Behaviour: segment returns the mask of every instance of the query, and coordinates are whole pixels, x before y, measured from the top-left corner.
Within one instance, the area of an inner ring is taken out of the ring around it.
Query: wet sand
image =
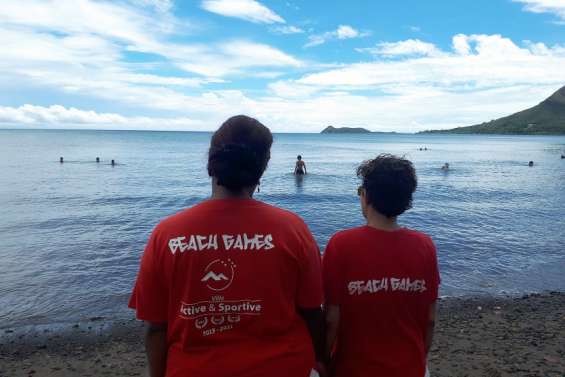
[[[465,376],[489,377],[508,376],[522,376],[565,377],[565,293],[555,293],[532,294],[519,298],[502,298],[486,297],[457,299],[451,298],[441,300],[439,306],[440,313],[433,346],[429,359],[431,375],[448,377]],[[146,376],[146,364],[142,341],[142,325],[136,321],[109,323],[103,318],[94,318],[90,321],[74,325],[62,331],[39,327],[32,330],[0,329],[0,377],[33,376],[55,377],[60,376]]]

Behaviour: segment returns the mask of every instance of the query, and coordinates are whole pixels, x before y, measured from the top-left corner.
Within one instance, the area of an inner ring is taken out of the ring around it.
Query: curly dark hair
[[[357,176],[362,179],[362,187],[366,190],[367,201],[374,209],[383,215],[390,218],[401,214],[412,207],[413,194],[417,186],[417,179],[415,170],[412,163],[407,159],[388,154],[382,154],[373,159],[365,161],[357,168]]]
[[[212,136],[209,151],[207,168],[209,176],[216,178],[218,184],[232,191],[238,191],[245,187],[257,185],[270,160],[270,150],[273,140],[270,130],[256,119],[243,115],[238,115],[228,119],[222,125]]]

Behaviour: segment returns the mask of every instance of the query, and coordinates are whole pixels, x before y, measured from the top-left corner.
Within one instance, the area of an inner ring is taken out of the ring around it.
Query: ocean
[[[0,328],[39,324],[62,324],[100,316],[109,319],[131,318],[134,314],[125,307],[138,270],[139,259],[150,231],[162,218],[206,199],[210,193],[210,181],[206,174],[207,149],[211,133],[185,132],[0,130]],[[322,250],[334,231],[364,224],[356,192],[359,182],[354,171],[361,161],[383,153],[402,154],[414,162],[419,180],[413,208],[400,218],[401,224],[430,234],[436,243],[442,280],[441,294],[448,296],[488,295],[517,295],[548,290],[565,291],[565,164],[565,137],[533,136],[423,135],[393,134],[325,135],[319,134],[275,134],[272,157],[256,198],[296,212],[305,219]],[[291,175],[297,154],[303,155],[309,173],[302,180]],[[439,168],[447,161],[452,168],[446,173]]]

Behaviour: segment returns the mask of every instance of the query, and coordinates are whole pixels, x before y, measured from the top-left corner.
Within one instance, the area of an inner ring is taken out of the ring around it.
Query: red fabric
[[[138,319],[156,322],[168,322],[168,337],[169,349],[166,377],[263,376],[307,376],[315,363],[313,346],[304,321],[297,313],[296,308],[319,308],[323,301],[320,252],[305,223],[296,215],[254,200],[231,200],[209,200],[162,221],[153,231],[142,258],[140,270],[129,305],[136,310]]]
[[[336,377],[386,376],[391,377],[423,377],[425,372],[425,341],[430,306],[437,298],[440,281],[435,248],[431,239],[424,234],[406,229],[388,232],[365,226],[340,232],[334,235],[328,244],[323,257],[325,295],[327,303],[340,306],[340,321],[337,344],[334,354]]]

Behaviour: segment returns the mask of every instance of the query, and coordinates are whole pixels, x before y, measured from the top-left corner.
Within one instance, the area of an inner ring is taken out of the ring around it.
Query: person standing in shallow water
[[[390,155],[382,155],[361,164],[356,173],[363,182],[358,191],[362,212],[367,221],[366,225],[336,233],[329,241],[323,257],[324,283],[326,302],[327,354],[334,377],[386,376],[391,377],[424,377],[426,370],[426,360],[432,339],[440,278],[437,264],[436,251],[431,238],[422,233],[402,227],[397,222],[397,217],[411,207],[413,194],[417,185],[415,171],[410,161]]]
[[[295,166],[294,173],[296,175],[303,175],[307,174],[306,165],[304,161],[302,160],[302,156],[298,154],[297,159]]]
[[[208,158],[208,173],[212,180],[212,197],[160,222],[154,230],[144,251],[138,276],[129,304],[136,312],[137,318],[148,323],[145,341],[151,377],[183,377],[188,376],[211,377],[242,376],[307,377],[323,358],[323,313],[321,309],[323,297],[320,253],[315,241],[303,220],[291,212],[254,200],[252,196],[269,161],[272,136],[270,130],[252,117],[236,116],[227,120],[212,136]]]

